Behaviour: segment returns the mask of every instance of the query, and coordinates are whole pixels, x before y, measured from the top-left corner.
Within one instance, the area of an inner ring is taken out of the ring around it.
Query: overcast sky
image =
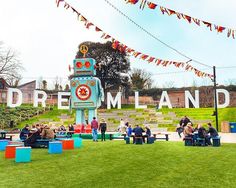
[[[57,8],[54,0],[40,0],[36,1],[28,0],[0,0],[0,21],[1,25],[0,34],[0,41],[4,42],[6,46],[10,47],[19,52],[19,56],[24,67],[23,78],[23,82],[30,81],[42,77],[52,83],[56,76],[63,78],[61,83],[66,83],[69,74],[68,65],[72,63],[76,53],[78,45],[84,41],[97,41],[104,42],[96,32],[84,28],[83,24],[77,20],[76,15],[62,7]],[[174,16],[161,15],[159,9],[151,10],[147,8],[142,11],[137,6],[128,5],[122,0],[108,0],[113,4],[151,33],[174,48],[177,49],[188,56],[210,66],[225,67],[236,66],[236,41],[231,38],[227,38],[226,33],[218,34],[215,31],[211,32],[203,26],[199,27],[194,24],[189,24],[184,20],[179,20]],[[147,35],[126,19],[112,8],[103,0],[67,0],[72,5],[88,19],[93,23],[115,38],[129,46],[137,50],[155,57],[171,60],[180,61],[187,61],[187,59],[181,56]],[[152,0],[156,3],[169,8],[209,22],[232,28],[236,28],[236,0],[230,0]],[[131,66],[137,68],[142,68],[152,73],[153,75],[154,84],[159,87],[173,84],[176,86],[189,86],[194,82],[200,85],[212,82],[208,79],[197,78],[192,72],[182,72],[183,70],[172,67],[167,67],[163,68],[138,59],[131,58]],[[223,84],[227,83],[231,80],[235,80],[235,74],[236,68],[218,69],[217,74],[217,79],[219,84]],[[193,62],[192,65],[201,70],[211,73],[213,71]]]

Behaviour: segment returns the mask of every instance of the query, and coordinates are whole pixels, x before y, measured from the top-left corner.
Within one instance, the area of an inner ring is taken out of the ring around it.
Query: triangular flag
[[[184,17],[190,24],[191,22],[191,17],[187,15],[184,15]]]
[[[153,2],[148,2],[147,4],[150,9],[155,9],[157,5],[158,4],[151,3]]]

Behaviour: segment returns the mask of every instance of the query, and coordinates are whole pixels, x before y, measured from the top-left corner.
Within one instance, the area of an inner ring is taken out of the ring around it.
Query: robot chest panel
[[[96,80],[94,79],[85,79],[87,78],[79,79],[80,78],[72,80],[71,81],[71,87],[73,99],[79,101],[92,101],[96,100],[97,90],[96,85],[97,87]]]

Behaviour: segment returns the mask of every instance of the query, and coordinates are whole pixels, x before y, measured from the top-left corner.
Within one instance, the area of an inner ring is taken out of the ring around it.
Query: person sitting
[[[206,145],[211,145],[210,137],[207,133],[206,129],[200,124],[198,126],[198,137],[200,138],[204,138],[206,143]]]
[[[42,140],[43,139],[53,139],[54,137],[54,133],[52,129],[49,129],[51,128],[47,125],[45,125],[41,135]]]
[[[209,128],[207,132],[208,133],[209,133],[211,138],[213,138],[219,136],[217,130],[213,127],[211,123],[208,123],[208,128]]]
[[[35,144],[37,140],[38,139],[42,138],[40,136],[40,134],[37,128],[32,128],[29,133],[27,138],[26,138],[24,142],[24,146],[29,146],[33,148],[37,147],[36,146]]]
[[[29,130],[29,126],[27,123],[26,126],[21,130],[20,134],[20,138],[21,140],[25,140],[27,137],[30,131]]]
[[[193,130],[192,123],[191,122],[187,123],[187,124],[184,128],[183,134],[184,132],[184,137],[191,137],[192,139],[193,135]]]
[[[142,133],[145,132],[139,125],[135,125],[137,126],[133,129],[134,134],[135,134],[134,138],[133,143],[136,143],[136,137],[142,137]]]
[[[151,135],[151,130],[150,129],[147,125],[145,126],[147,138],[148,137],[152,136]]]
[[[68,127],[69,128],[69,132],[67,134],[71,136],[73,133],[74,135],[74,127],[71,123]]]
[[[181,133],[183,133],[183,127],[178,124],[176,128],[176,132],[177,132],[180,138],[181,138]]]

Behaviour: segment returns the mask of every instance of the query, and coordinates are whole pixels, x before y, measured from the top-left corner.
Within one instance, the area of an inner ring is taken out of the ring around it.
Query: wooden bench
[[[6,135],[9,133],[7,132],[3,131],[5,132],[0,132],[0,140],[3,140],[4,139],[12,141],[12,136],[10,135]]]
[[[153,135],[156,140],[158,139],[162,140],[160,139],[163,139],[167,141],[169,140],[169,135],[171,134],[165,133],[153,133]],[[163,135],[166,137],[159,137],[157,138],[158,135]]]

